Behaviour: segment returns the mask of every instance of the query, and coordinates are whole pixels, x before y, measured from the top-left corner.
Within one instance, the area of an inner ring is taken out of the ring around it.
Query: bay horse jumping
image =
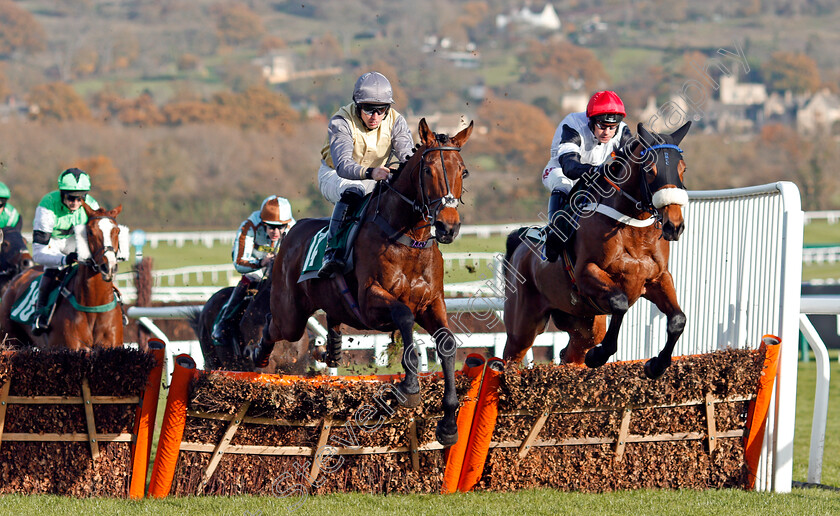
[[[78,263],[69,267],[67,273],[73,275],[66,286],[66,295],[59,296],[52,318],[49,332],[40,336],[31,335],[31,325],[25,325],[11,320],[11,312],[15,301],[26,292],[31,280],[43,274],[42,267],[32,268],[17,276],[9,285],[0,305],[0,341],[5,334],[21,343],[40,347],[65,348],[72,350],[90,349],[95,346],[104,347],[117,347],[123,345],[123,329],[126,322],[119,294],[112,282],[117,272],[118,259],[125,260],[128,256],[128,227],[117,225],[116,218],[123,208],[93,210],[84,202],[82,206],[88,216],[88,222],[75,227],[76,248]]]
[[[2,296],[6,286],[12,279],[16,275],[34,266],[34,262],[28,248],[26,240],[18,229],[10,228],[6,228],[0,231],[0,265],[0,296]]]
[[[511,266],[507,272],[504,317],[507,335],[504,359],[520,362],[538,334],[545,330],[550,316],[557,328],[569,333],[570,341],[563,355],[563,362],[598,367],[606,363],[617,350],[618,332],[626,311],[641,297],[648,299],[667,317],[667,341],[659,355],[645,362],[644,373],[651,379],[660,377],[670,364],[674,347],[686,324],[686,318],[677,301],[673,280],[668,270],[669,241],[677,241],[685,227],[681,207],[689,200],[682,183],[686,167],[679,144],[690,128],[690,121],[669,135],[661,135],[647,131],[640,122],[637,137],[617,152],[614,162],[606,176],[590,180],[587,188],[572,193],[572,207],[582,213],[577,231],[566,247],[573,263],[568,268],[562,259],[552,263],[544,260],[534,245],[521,245],[525,227],[515,231],[507,238],[506,258]],[[605,322],[610,314],[609,328]]]
[[[420,401],[420,387],[417,374],[419,365],[413,338],[415,321],[434,338],[443,370],[444,390],[442,405],[444,415],[437,425],[435,438],[446,447],[457,442],[456,412],[459,405],[454,380],[455,339],[448,327],[443,290],[443,262],[438,243],[451,243],[460,230],[460,216],[457,209],[461,199],[463,180],[468,174],[460,153],[473,128],[472,123],[453,137],[433,133],[423,118],[419,124],[420,145],[404,165],[387,181],[380,182],[364,214],[353,251],[354,270],[345,276],[325,279],[315,278],[298,283],[306,253],[313,236],[328,224],[324,219],[305,219],[297,222],[283,240],[273,265],[271,297],[271,316],[258,347],[253,350],[255,362],[260,363],[270,345],[280,340],[293,342],[301,338],[311,315],[320,308],[326,313],[328,333],[328,365],[335,365],[341,345],[340,327],[342,323],[357,329],[372,329],[384,332],[400,331],[405,346],[401,363],[406,374],[393,393],[404,406],[416,406]]]
[[[215,345],[212,336],[213,324],[232,293],[235,287],[226,287],[213,294],[199,311],[189,318],[189,322],[199,340],[207,370],[253,370],[253,362],[243,355],[244,350],[257,344],[261,337],[267,316],[270,311],[270,274],[258,283],[253,297],[246,297],[246,303],[240,313],[238,329],[241,341],[238,349],[232,350],[222,346]],[[308,334],[304,334],[299,340],[292,343],[277,342],[271,354],[268,369],[273,372],[301,375],[306,373],[311,363],[311,340]]]

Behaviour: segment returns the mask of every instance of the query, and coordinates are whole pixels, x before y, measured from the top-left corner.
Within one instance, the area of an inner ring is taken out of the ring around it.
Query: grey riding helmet
[[[353,93],[353,101],[357,104],[394,104],[391,84],[385,76],[378,72],[369,72],[360,76],[356,81]]]

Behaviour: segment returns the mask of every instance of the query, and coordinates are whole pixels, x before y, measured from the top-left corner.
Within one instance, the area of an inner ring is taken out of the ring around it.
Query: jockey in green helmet
[[[36,308],[37,317],[33,326],[33,334],[39,335],[48,331],[48,315],[40,313],[46,304],[50,292],[57,286],[59,271],[77,261],[76,245],[74,227],[87,222],[88,218],[86,212],[80,209],[83,201],[93,209],[98,209],[99,205],[88,193],[91,188],[91,180],[88,174],[77,168],[71,168],[62,172],[58,178],[58,189],[45,195],[37,206],[33,223],[33,260],[44,267]]]
[[[0,183],[0,231],[4,228],[13,228],[20,231],[22,226],[22,220],[17,210],[8,201],[11,196],[11,192],[7,185],[1,182]]]

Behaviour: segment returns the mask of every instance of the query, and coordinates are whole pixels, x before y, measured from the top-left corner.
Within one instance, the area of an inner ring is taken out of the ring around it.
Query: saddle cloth
[[[43,275],[33,278],[25,288],[21,296],[14,302],[10,316],[11,320],[26,325],[33,325],[36,316],[35,307],[38,298],[39,292],[40,281]],[[63,282],[59,282],[56,287],[49,295],[47,304],[44,308],[45,311],[49,310],[56,302]]]

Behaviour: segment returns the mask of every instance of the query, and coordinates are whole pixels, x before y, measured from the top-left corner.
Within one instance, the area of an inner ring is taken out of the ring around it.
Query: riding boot
[[[560,215],[566,203],[568,196],[564,191],[555,189],[551,193],[548,206],[549,224],[546,228],[545,255],[548,262],[556,262],[567,241],[568,236],[561,233],[559,223]]]
[[[250,280],[244,275],[242,280],[237,284],[224,307],[213,329],[212,336],[215,345],[232,352],[235,348],[237,344],[236,339],[237,334],[236,325],[238,322],[234,316],[246,294],[250,285]]]
[[[59,271],[58,269],[46,269],[40,280],[38,297],[36,303],[34,311],[36,316],[32,326],[32,334],[38,336],[48,332],[50,330],[49,325],[49,319],[50,315],[46,309],[50,293],[54,290],[58,283],[57,278]]]
[[[339,233],[352,212],[353,205],[346,196],[342,196],[341,200],[336,203],[329,223],[328,238],[328,246],[325,252],[322,266],[317,275],[322,278],[327,278],[336,273],[342,273],[346,265],[344,258],[344,248],[337,243]]]

